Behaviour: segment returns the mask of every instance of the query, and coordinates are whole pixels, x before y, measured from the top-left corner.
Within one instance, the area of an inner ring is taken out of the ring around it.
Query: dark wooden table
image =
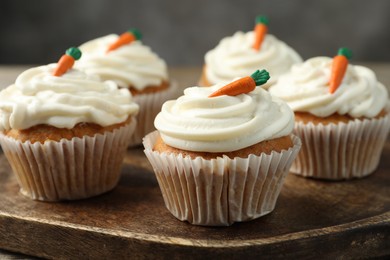
[[[130,149],[125,159],[120,182],[117,188],[106,194],[94,198],[72,202],[48,203],[33,201],[20,194],[18,186],[4,155],[0,154],[0,250],[0,258],[16,258],[27,257],[22,254],[48,258],[107,258],[111,259],[124,258],[203,258],[207,257],[232,258],[262,257],[267,258],[331,258],[364,258],[390,255],[390,139],[387,140],[379,168],[373,175],[359,180],[336,182],[314,180],[295,176],[291,174],[287,177],[274,211],[268,215],[253,221],[235,224],[230,227],[206,227],[194,226],[176,219],[166,209],[156,180],[150,165],[144,155],[141,148]],[[197,80],[200,70],[196,68],[172,69],[172,74],[182,86],[189,86]],[[4,82],[5,86],[12,82],[23,67],[0,68],[0,83]],[[390,86],[390,77],[386,74],[390,67],[386,64],[371,64],[381,81]]]

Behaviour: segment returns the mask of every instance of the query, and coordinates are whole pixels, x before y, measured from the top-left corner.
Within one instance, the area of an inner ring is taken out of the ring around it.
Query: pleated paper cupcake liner
[[[154,120],[157,115],[161,110],[163,103],[168,100],[176,98],[179,94],[178,86],[176,82],[172,81],[170,87],[166,90],[156,92],[151,94],[147,94],[135,95],[133,98],[134,102],[138,104],[140,108],[137,117],[138,124],[133,135],[131,137],[129,146],[132,147],[142,144],[142,138],[147,134],[155,130],[154,124]]]
[[[145,153],[154,169],[167,209],[177,218],[195,225],[218,226],[228,226],[235,222],[248,221],[270,213],[274,208],[285,178],[288,173],[289,169],[299,150],[301,145],[299,138],[292,136],[294,144],[292,148],[278,153],[273,151],[270,155],[262,154],[261,156],[251,155],[247,158],[237,158],[231,159],[226,156],[208,160],[198,157],[194,159],[180,155],[161,153],[153,151],[153,146],[159,135],[158,130],[144,137]]]
[[[291,168],[291,172],[301,176],[332,180],[338,180],[364,177],[373,173],[378,166],[381,153],[389,131],[390,125],[390,120],[388,115],[377,119],[354,120],[347,123],[331,124],[326,125],[320,124],[314,125],[313,123],[305,124],[301,122],[295,123],[294,133],[302,139],[302,148]]]
[[[132,120],[130,123],[111,132],[107,132],[103,134],[97,134],[93,137],[85,136],[82,138],[75,137],[70,140],[64,139],[57,141],[48,141],[43,144],[38,142],[32,143],[28,141],[24,142],[0,134],[0,143],[21,188],[21,193],[35,200],[48,201],[73,200],[87,198],[104,193],[114,188],[118,182],[123,159],[125,155],[130,137],[136,126],[136,121]]]

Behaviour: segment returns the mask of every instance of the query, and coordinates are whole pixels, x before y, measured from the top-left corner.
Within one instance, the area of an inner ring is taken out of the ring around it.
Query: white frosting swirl
[[[72,69],[60,77],[52,76],[56,64],[49,64],[49,65],[32,68],[19,75],[14,84],[5,89],[0,92],[0,130],[17,129],[26,129],[33,126],[41,124],[51,125],[58,128],[73,128],[76,124],[81,122],[98,124],[102,126],[106,126],[118,123],[124,122],[130,114],[134,114],[138,112],[138,105],[132,102],[132,96],[128,89],[118,89],[117,85],[112,81],[101,82],[97,76],[87,75],[83,72]]]
[[[368,68],[349,64],[340,86],[333,94],[329,94],[329,81],[331,73],[332,58],[326,57],[316,57],[308,60],[301,64],[294,65],[289,73],[280,77],[277,83],[269,89],[270,93],[283,99],[287,102],[294,111],[307,112],[319,117],[326,117],[335,113],[342,115],[347,114],[353,117],[375,117],[381,111],[387,107],[389,102],[388,93],[384,85],[378,82],[374,72]]]
[[[169,145],[183,150],[209,152],[226,152],[238,150],[253,145],[262,141],[289,135],[292,131],[294,123],[294,116],[292,111],[285,102],[277,98],[273,98],[268,92],[259,87],[247,94],[243,94],[235,96],[222,96],[207,98],[211,93],[223,86],[219,84],[211,87],[192,87],[184,90],[184,95],[175,100],[165,102],[160,113],[157,116],[155,120],[155,126],[159,131],[164,142]]]
[[[82,58],[76,62],[75,68],[82,70],[89,74],[98,74],[102,80],[113,80],[121,87],[133,87],[140,91],[148,86],[159,86],[163,81],[167,81],[168,76],[166,63],[154,53],[151,50],[148,46],[143,45],[141,41],[135,41],[130,44],[124,45],[116,49],[106,53],[107,47],[117,39],[118,35],[112,34],[92,40],[83,44],[79,47],[83,54]]]
[[[207,79],[211,84],[231,82],[235,78],[250,75],[255,71],[259,69],[265,69],[270,72],[271,78],[263,87],[266,88],[275,83],[278,77],[289,70],[293,64],[302,62],[302,58],[289,46],[272,35],[267,34],[263,42],[259,51],[252,48],[254,41],[254,31],[245,33],[241,32],[237,32],[231,37],[224,37],[214,49],[206,53],[205,58],[206,69],[205,72]]]

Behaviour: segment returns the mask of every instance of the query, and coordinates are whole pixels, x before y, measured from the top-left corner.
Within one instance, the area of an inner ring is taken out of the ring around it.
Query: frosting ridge
[[[75,69],[71,69],[60,77],[53,76],[52,73],[57,64],[49,64],[49,65],[32,68],[25,71],[18,76],[14,84],[0,92],[0,130],[17,129],[26,129],[33,126],[41,124],[47,124],[59,128],[72,128],[78,123],[94,123],[104,126],[120,123],[125,121],[129,115],[138,113],[138,105],[132,102],[132,96],[128,89],[118,89],[117,85],[112,81],[108,81],[102,82],[97,76],[89,75]]]
[[[329,93],[329,81],[331,73],[332,58],[328,57],[315,57],[308,60],[301,64],[297,64],[292,67],[290,72],[280,77],[277,83],[269,89],[270,93],[281,98],[287,102],[294,111],[307,112],[319,117],[326,117],[336,113],[342,115],[347,114],[353,117],[374,117],[388,106],[388,93],[384,85],[378,81],[373,71],[363,66],[353,65],[349,64],[343,79],[337,90],[332,94]]]
[[[158,86],[164,81],[168,81],[168,75],[166,63],[147,46],[143,45],[140,39],[129,44],[124,45],[116,49],[106,53],[107,47],[119,37],[115,33],[86,42],[79,47],[83,54],[83,58],[76,62],[75,67],[89,74],[96,74],[103,80],[113,80],[121,87],[127,88],[131,86],[138,90],[142,90],[146,87],[153,86]]]
[[[223,38],[215,48],[207,52],[205,56],[205,63],[206,67],[205,71],[207,79],[211,84],[222,83],[226,83],[231,81],[237,77],[243,77],[260,68],[264,68],[269,71],[272,77],[265,87],[269,86],[276,82],[277,78],[282,74],[288,71],[293,64],[302,62],[302,58],[289,46],[272,35],[267,34],[259,52],[252,47],[254,40],[254,32],[250,31],[246,33],[239,31],[232,36]]]
[[[249,93],[235,96],[229,96],[225,95],[211,98],[207,96],[224,85],[220,84],[211,87],[191,87],[184,90],[184,95],[175,100],[165,102],[160,113],[157,116],[155,120],[155,126],[159,131],[162,138],[166,144],[180,149],[192,151],[215,152],[225,152],[238,150],[253,145],[262,141],[276,138],[288,135],[292,132],[294,121],[294,116],[292,110],[288,107],[286,103],[277,98],[273,98],[268,92],[259,87]]]

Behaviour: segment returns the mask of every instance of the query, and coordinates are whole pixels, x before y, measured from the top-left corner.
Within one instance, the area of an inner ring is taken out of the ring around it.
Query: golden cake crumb
[[[148,86],[141,90],[137,90],[137,89],[131,86],[129,88],[130,91],[133,96],[139,95],[142,94],[148,94],[157,92],[162,91],[169,88],[169,82],[165,81],[164,81],[158,86]]]
[[[312,114],[305,112],[295,112],[295,121],[298,122],[302,122],[306,124],[311,122],[316,125],[321,123],[325,125],[331,124],[332,123],[337,124],[341,122],[347,123],[356,119],[362,120],[366,118],[364,117],[355,118],[348,115],[341,115],[336,113],[331,115],[327,117],[318,117]],[[374,118],[380,118],[386,115],[387,114],[385,110],[383,110]]]
[[[201,78],[199,82],[199,85],[208,87],[212,85],[208,80],[206,74],[206,65],[204,65],[202,71]]]
[[[110,132],[123,126],[131,122],[131,116],[129,116],[126,121],[116,124],[104,127],[94,123],[79,123],[71,129],[63,128],[58,128],[50,125],[42,124],[25,129],[22,130],[12,129],[4,131],[4,134],[7,136],[23,142],[29,141],[32,143],[38,142],[43,143],[46,141],[60,141],[61,139],[65,139],[70,140],[74,137],[93,136],[100,133],[101,134],[105,132]]]
[[[230,152],[222,153],[198,152],[189,151],[178,149],[168,145],[164,142],[160,136],[159,136],[153,148],[154,151],[160,152],[164,152],[178,154],[182,154],[184,158],[185,156],[189,156],[193,159],[199,156],[205,159],[211,159],[224,156],[225,155],[232,159],[236,157],[247,158],[250,154],[259,155],[263,153],[269,154],[273,151],[277,152],[281,152],[282,150],[286,150],[294,146],[290,136],[286,136],[278,138],[271,140],[267,140],[253,145],[239,150]]]

